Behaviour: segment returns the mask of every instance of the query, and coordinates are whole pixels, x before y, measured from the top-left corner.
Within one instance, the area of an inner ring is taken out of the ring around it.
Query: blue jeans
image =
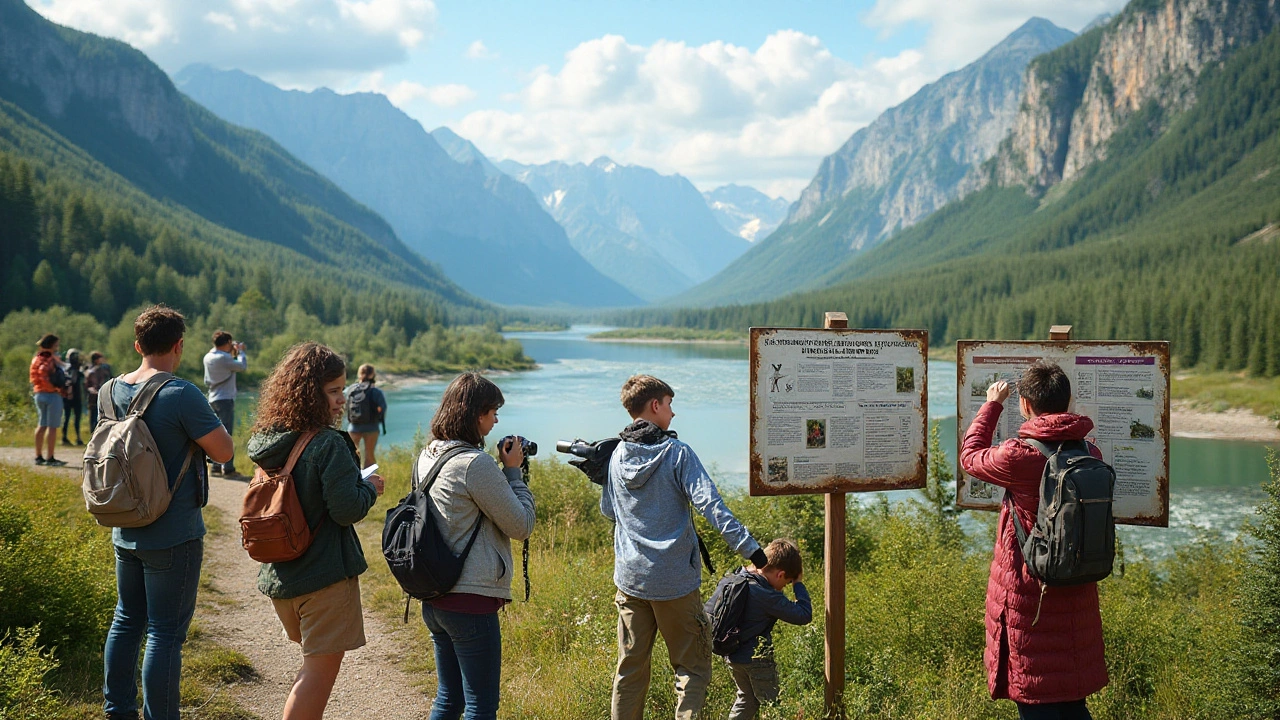
[[[423,618],[432,636],[435,652],[438,687],[429,720],[493,720],[496,716],[499,702],[501,667],[501,636],[497,613],[479,614],[455,613],[434,608],[430,603],[423,603]]]
[[[203,551],[203,539],[195,539],[164,550],[129,550],[115,546],[118,601],[104,649],[104,708],[108,717],[137,718],[137,661],[144,634],[148,642],[142,668],[143,712],[144,720],[179,720],[181,652],[195,609]]]
[[[234,434],[234,428],[235,415],[234,406],[234,399],[228,400],[220,400],[212,401],[210,405],[215,415],[223,425],[229,434]],[[212,463],[214,470],[218,472],[230,472],[234,470],[234,459],[224,464],[218,463]]]

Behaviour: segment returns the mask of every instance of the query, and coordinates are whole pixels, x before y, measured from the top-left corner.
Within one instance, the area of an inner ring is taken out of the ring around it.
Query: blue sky
[[[1119,10],[1122,0],[864,0],[854,2],[670,1],[585,2],[580,0],[546,0],[538,3],[389,0],[28,0],[34,8],[59,23],[130,42],[172,73],[193,62],[240,69],[288,88],[380,92],[429,130],[446,124],[493,158],[535,163],[552,161],[587,162],[599,156],[687,176],[704,190],[734,181],[794,200],[826,155],[836,150],[852,133],[929,82],[972,61],[1034,15],[1076,31],[1099,13]]]

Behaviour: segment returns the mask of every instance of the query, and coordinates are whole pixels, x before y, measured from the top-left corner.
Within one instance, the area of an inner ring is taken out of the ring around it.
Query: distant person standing
[[[380,431],[386,433],[385,420],[387,405],[385,396],[381,390],[375,387],[376,379],[375,368],[370,364],[361,364],[358,370],[358,382],[346,388],[348,432],[357,446],[362,448],[361,459],[363,468],[375,464],[375,450]]]
[[[36,465],[64,466],[65,462],[55,459],[54,450],[58,427],[63,415],[63,397],[61,393],[66,381],[65,373],[56,355],[60,341],[57,335],[47,334],[38,341],[38,351],[32,360],[29,371],[29,377],[38,415],[37,426],[35,431]],[[47,452],[47,458],[41,451],[43,447]]]
[[[106,358],[101,352],[94,351],[90,355],[90,366],[85,375],[84,384],[90,420],[90,435],[96,427],[99,415],[98,408],[99,394],[100,390],[113,375],[110,365],[105,362]]]
[[[213,348],[203,358],[205,384],[208,389],[208,400],[214,412],[221,421],[229,434],[234,434],[234,404],[237,393],[236,373],[247,370],[247,361],[244,342],[234,342],[231,334],[223,330],[216,330],[213,335]],[[225,464],[211,463],[211,473],[215,475],[232,476],[237,475],[233,459]]]
[[[62,446],[73,446],[68,437],[68,430],[74,414],[76,439],[74,445],[83,446],[80,429],[83,409],[84,391],[83,383],[84,375],[80,351],[74,348],[67,351],[64,366],[67,381],[63,393],[64,401],[63,405]]]

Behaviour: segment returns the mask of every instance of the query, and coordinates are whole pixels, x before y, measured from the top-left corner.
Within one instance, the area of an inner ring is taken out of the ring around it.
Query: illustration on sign
[[[1073,401],[1072,411],[1091,418],[1095,425],[1090,437],[1117,473],[1113,510],[1118,523],[1168,527],[1169,350],[1167,342],[1118,343],[1112,342],[1028,342],[960,341],[958,345],[958,444],[985,401],[986,389],[997,380],[1007,380],[1013,387],[993,437],[993,445],[1017,436],[1022,422],[1016,385],[1024,369],[1041,359],[1060,364],[1071,382]],[[998,510],[1004,490],[966,475],[961,468],[957,468],[957,506],[966,508]]]
[[[915,488],[925,485],[927,397],[926,386],[927,335],[926,331],[753,328],[751,332],[751,495],[765,495]]]

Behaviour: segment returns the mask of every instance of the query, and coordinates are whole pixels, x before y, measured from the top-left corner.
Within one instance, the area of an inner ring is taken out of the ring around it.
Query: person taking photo
[[[492,720],[496,718],[501,685],[501,634],[497,611],[511,601],[512,562],[511,541],[529,538],[535,523],[534,496],[522,478],[524,456],[520,438],[507,438],[497,449],[502,468],[483,450],[485,438],[498,422],[498,411],[505,401],[499,386],[472,371],[455,377],[445,391],[431,425],[432,441],[417,459],[417,477],[426,478],[437,460],[457,447],[462,451],[447,460],[429,491],[431,512],[446,542],[454,554],[461,554],[478,525],[479,531],[452,591],[437,599],[424,602],[421,611],[434,643],[438,686],[429,720],[454,720],[465,714],[466,720]]]

